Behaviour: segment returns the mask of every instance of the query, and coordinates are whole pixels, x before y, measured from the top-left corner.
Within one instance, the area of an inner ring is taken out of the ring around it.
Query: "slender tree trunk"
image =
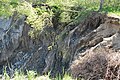
[[[101,11],[103,6],[104,0],[100,0],[100,6],[98,11]]]

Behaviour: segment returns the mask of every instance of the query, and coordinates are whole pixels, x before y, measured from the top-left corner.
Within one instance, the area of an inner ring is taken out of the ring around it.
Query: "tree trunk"
[[[104,0],[100,0],[100,6],[98,11],[101,11],[103,6]]]

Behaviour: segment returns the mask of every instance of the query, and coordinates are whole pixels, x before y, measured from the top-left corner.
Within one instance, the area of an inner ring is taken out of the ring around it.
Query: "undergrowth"
[[[49,73],[48,75],[42,75],[42,76],[38,74],[36,73],[38,72],[32,71],[27,71],[27,72],[25,75],[24,72],[16,70],[11,78],[8,73],[7,73],[5,68],[3,75],[0,79],[1,80],[75,80],[77,79],[73,79],[70,75],[66,73],[63,77],[62,79],[60,76],[56,76],[55,78],[50,78],[50,77]]]

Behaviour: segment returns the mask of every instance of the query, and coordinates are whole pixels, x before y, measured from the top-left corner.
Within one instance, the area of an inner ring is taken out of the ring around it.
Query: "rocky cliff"
[[[97,78],[98,79],[107,77],[112,76],[111,74],[107,75],[108,71],[108,67],[117,65],[117,69],[115,68],[116,69],[114,78],[119,77],[119,72],[120,62],[119,57],[120,57],[119,53],[120,45],[119,41],[120,39],[120,18],[117,16],[108,16],[105,14],[98,13],[96,12],[92,12],[92,13],[88,15],[86,19],[82,20],[78,25],[74,24],[71,23],[66,26],[62,27],[58,25],[56,28],[52,27],[45,27],[41,33],[40,34],[38,38],[34,39],[31,38],[28,34],[29,31],[31,27],[27,24],[25,22],[25,16],[17,17],[17,18],[14,16],[8,19],[0,19],[0,36],[1,34],[0,41],[0,73],[2,73],[3,67],[7,65],[7,71],[12,77],[12,73],[13,75],[15,69],[30,70],[34,70],[41,74],[47,73],[50,72],[52,77],[57,75],[55,74],[63,74],[64,72],[63,70],[70,72],[75,78],[77,77],[81,77],[86,79],[90,79],[92,80]]]

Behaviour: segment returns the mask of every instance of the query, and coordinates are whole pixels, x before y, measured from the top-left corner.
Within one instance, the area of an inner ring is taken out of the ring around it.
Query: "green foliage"
[[[15,10],[15,7],[18,5],[19,1],[17,0],[0,0],[0,16],[7,17],[11,16]]]
[[[110,2],[107,0],[109,2],[105,2],[103,6],[104,6],[102,10],[103,11],[115,13],[120,13],[120,0],[110,0]]]
[[[63,80],[73,80],[73,78],[68,74],[66,72],[63,78]],[[75,79],[74,78],[74,80],[75,80]],[[76,78],[76,80],[77,80],[77,79]]]
[[[11,79],[7,73],[5,68],[4,73],[2,80],[75,80],[76,79],[72,79],[72,77],[66,73],[63,78],[63,79],[59,76],[56,76],[56,78],[50,78],[49,75],[45,75],[41,76],[39,75],[34,71],[27,71],[27,72],[26,76],[22,71],[18,71],[16,70],[13,78]]]
[[[28,80],[32,80],[36,77],[34,76],[38,74],[34,71],[27,71],[27,76]]]
[[[39,32],[42,31],[45,26],[50,27],[54,26],[57,27],[59,23],[65,23],[67,24],[71,22],[79,23],[90,11],[97,11],[99,9],[100,1],[98,0],[26,0],[28,1],[22,0],[0,0],[0,16],[8,17],[12,15],[13,15],[14,11],[17,11],[19,15],[24,15],[28,18],[26,18],[26,23],[30,24],[32,28],[30,32],[29,31],[29,35],[34,38],[41,33]],[[110,0],[110,3],[109,0],[104,0],[104,2],[102,12],[110,12],[119,14],[120,12],[120,0]],[[45,7],[47,6],[38,6],[34,8],[33,9],[32,4],[46,4],[51,8],[49,9]]]
[[[43,26],[52,26],[51,20],[52,16],[52,14],[49,10],[49,12],[44,8],[34,8],[31,6],[33,5],[28,2],[24,1],[22,4],[21,2],[17,8],[16,7],[17,12],[18,12],[22,15],[26,15],[27,17],[26,22],[32,26],[30,27],[34,27],[33,28],[29,33],[31,36],[32,37],[36,37],[36,35],[40,34],[37,32],[41,32],[39,31],[41,30],[45,27]]]
[[[17,71],[16,69],[14,76],[14,80],[25,80],[26,78],[26,77],[22,71]]]

